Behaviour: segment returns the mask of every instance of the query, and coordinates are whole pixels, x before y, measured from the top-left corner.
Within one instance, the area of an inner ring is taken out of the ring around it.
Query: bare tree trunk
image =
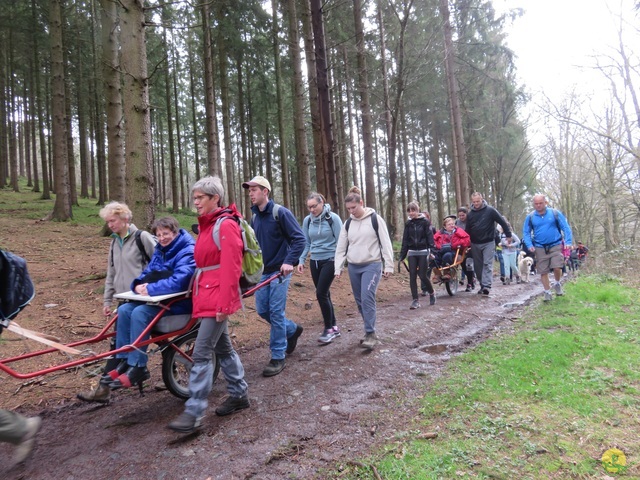
[[[51,70],[52,107],[51,105],[52,118],[53,158],[56,179],[55,184],[56,199],[53,210],[47,218],[59,221],[66,221],[72,218],[71,200],[69,186],[69,173],[67,157],[68,151],[66,144],[67,134],[65,113],[66,109],[65,94],[65,80],[63,46],[62,21],[61,13],[62,7],[62,0],[50,0],[50,7]]]
[[[108,199],[115,201],[125,201],[125,176],[124,141],[121,80],[119,66],[118,53],[120,45],[119,32],[119,24],[117,2],[113,0],[101,0],[102,48],[102,72],[106,109],[106,128],[108,171]]]
[[[221,102],[222,106],[223,134],[225,157],[224,161],[226,177],[226,196],[229,202],[235,202],[235,179],[233,171],[233,157],[231,133],[231,111],[228,72],[227,43],[225,31],[229,26],[223,26],[226,22],[227,13],[224,2],[219,2],[218,7],[216,12],[218,21],[218,48]],[[276,65],[276,77],[278,74],[278,68]],[[283,182],[283,187],[288,184]],[[283,177],[285,171],[283,168]]]
[[[354,116],[352,110],[353,94],[352,96],[349,68],[346,44],[342,48],[345,72],[344,73],[346,81],[347,113],[349,137],[349,150],[350,154],[353,184],[362,188],[358,173],[358,166],[356,158],[356,153],[354,143],[354,135],[353,128]]]
[[[199,140],[198,129],[197,112],[195,102],[196,95],[195,91],[194,68],[194,63],[193,52],[189,41],[187,45],[188,51],[188,56],[189,60],[188,64],[190,84],[190,92],[192,112],[192,119],[193,137],[192,136],[194,156],[195,172],[196,181],[201,178],[201,173],[199,153]]]
[[[288,12],[287,13],[289,24],[289,47],[291,67],[293,74],[292,82],[293,86],[293,120],[295,144],[296,148],[295,163],[297,168],[299,185],[298,198],[299,211],[304,212],[306,205],[306,199],[311,190],[309,167],[309,155],[304,113],[305,89],[302,73],[300,48],[298,43],[300,38],[298,21],[296,9],[296,0],[286,0]]]
[[[126,134],[125,150],[126,154],[126,200],[133,213],[138,226],[148,228],[154,220],[155,214],[153,168],[151,152],[151,138],[146,51],[145,32],[145,21],[142,0],[122,0],[123,10],[121,17],[121,34],[122,46],[121,65],[124,76],[123,100]]]
[[[461,114],[459,100],[459,88],[456,76],[455,67],[454,50],[452,36],[452,30],[449,18],[450,18],[449,9],[447,0],[440,0],[439,6],[441,15],[443,19],[443,25],[445,64],[448,91],[452,114],[453,128],[452,133],[455,150],[454,160],[456,164],[457,175],[455,184],[459,186],[459,196],[456,200],[458,205],[462,205],[470,198],[468,172]]]
[[[238,102],[238,111],[239,125],[241,140],[241,178],[244,179],[249,178],[249,170],[247,150],[248,151],[246,125],[246,118],[244,98],[243,64],[242,60],[243,56],[242,51],[237,52],[236,64],[237,76]],[[244,195],[237,195],[236,201],[237,201],[238,208],[241,212],[244,202]]]
[[[326,191],[325,195],[330,204],[337,205],[338,200],[335,160],[335,147],[332,133],[330,100],[328,76],[328,57],[325,39],[322,6],[320,0],[311,0],[311,14],[314,36],[316,77],[318,89],[318,97],[320,112],[320,120],[325,180]]]
[[[10,75],[8,88],[9,100],[8,104],[10,109],[11,114],[6,117],[8,123],[9,143],[9,176],[11,188],[15,192],[19,192],[19,186],[18,179],[19,175],[18,164],[18,156],[17,133],[16,119],[14,113],[17,111],[16,106],[16,98],[18,95],[16,91],[16,75]],[[10,71],[15,71],[13,37],[13,27],[9,31],[9,65]]]
[[[316,173],[316,187],[319,192],[326,195],[329,189],[327,185],[324,162],[320,113],[317,79],[315,54],[312,23],[311,16],[311,9],[309,0],[299,0],[301,7],[301,15],[303,28],[305,49],[305,57],[307,68],[307,82],[309,86],[309,94],[311,125],[314,150],[314,161]]]
[[[180,191],[180,204],[182,208],[186,208],[188,204],[185,193],[185,182],[189,184],[189,169],[184,167],[184,161],[182,151],[182,141],[180,125],[181,125],[180,116],[178,89],[177,85],[178,81],[179,62],[176,56],[176,48],[172,49],[173,55],[173,65],[174,65],[172,78],[173,86],[173,99],[176,116],[176,137],[178,160],[178,174],[179,179],[178,183]]]
[[[32,145],[31,146],[31,151],[33,178],[33,192],[40,193],[40,188],[38,168],[37,139],[36,118],[37,114],[36,109],[36,100],[37,92],[35,92],[35,80],[34,63],[30,58],[29,65],[29,108],[30,126],[31,132],[30,137]]]
[[[372,138],[372,119],[369,96],[369,89],[367,75],[367,67],[362,16],[362,6],[360,0],[353,0],[354,10],[354,18],[357,53],[358,85],[360,96],[360,106],[362,118],[362,139],[364,151],[365,179],[365,203],[370,206],[376,205],[374,176],[375,176],[374,168]]]
[[[210,175],[221,175],[221,169],[220,160],[218,157],[218,134],[216,116],[215,91],[213,65],[213,51],[210,26],[209,2],[201,2],[201,10],[203,34],[204,62],[203,60],[204,75],[206,126],[208,173]]]
[[[272,21],[272,38],[274,61],[275,70],[276,90],[277,113],[280,159],[282,183],[282,194],[284,206],[291,209],[291,201],[289,184],[288,163],[288,155],[286,147],[285,129],[284,122],[284,109],[282,89],[282,78],[278,37],[279,28],[278,13],[278,4],[277,0],[272,0],[271,5],[273,14]]]
[[[167,130],[169,149],[169,167],[171,190],[172,213],[178,213],[179,209],[179,198],[176,161],[173,128],[173,120],[170,73],[169,48],[167,38],[167,28],[164,28],[162,38],[165,57],[164,81],[165,87],[165,102],[167,125]],[[165,24],[169,23],[168,19],[167,4],[164,4],[162,11],[163,20]]]

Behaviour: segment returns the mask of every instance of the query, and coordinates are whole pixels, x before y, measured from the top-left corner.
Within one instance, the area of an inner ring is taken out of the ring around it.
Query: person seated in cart
[[[470,246],[470,239],[468,234],[461,228],[455,226],[456,215],[450,215],[444,218],[443,228],[434,234],[434,239],[436,250],[434,257],[434,263],[437,268],[452,265],[456,257],[456,251],[458,251],[458,264],[461,260],[465,250]]]
[[[186,230],[180,228],[176,219],[172,217],[163,217],[155,222],[152,229],[159,242],[148,266],[131,284],[131,291],[143,296],[158,296],[187,291],[192,277],[195,272],[194,250],[195,240]],[[131,301],[118,307],[118,317],[116,327],[116,349],[133,344],[158,313],[162,310],[161,306],[147,304],[146,302]],[[147,368],[146,345],[130,351],[116,354],[116,358],[121,359],[117,368],[109,374],[113,380],[109,385],[111,391],[136,385],[141,387],[141,383],[151,377]],[[191,313],[192,308],[191,299],[185,299],[172,304],[169,315],[177,315]]]
[[[119,202],[111,202],[100,210],[99,214],[112,232],[112,239],[108,255],[103,304],[103,314],[109,318],[114,312],[113,304],[115,294],[127,291],[130,287],[132,281],[145,269],[154,253],[157,242],[156,238],[148,232],[137,228],[132,222],[132,212],[126,204]],[[120,360],[114,357],[108,359],[103,369],[102,376],[98,385],[91,390],[78,393],[77,398],[84,401],[105,403],[109,400],[110,392],[108,384],[115,379],[108,375],[120,364]],[[115,338],[111,347],[115,347]],[[124,373],[124,369],[117,374]]]

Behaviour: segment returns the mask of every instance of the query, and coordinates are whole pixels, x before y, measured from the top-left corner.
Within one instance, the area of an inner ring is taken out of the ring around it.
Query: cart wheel
[[[455,269],[451,268],[452,273],[451,277],[449,281],[445,283],[445,286],[447,291],[450,296],[454,296],[457,292],[459,283],[458,282],[458,273],[457,269]]]
[[[193,353],[198,330],[194,330],[172,341],[163,352],[162,376],[167,389],[174,395],[185,400],[189,398],[189,379],[190,373],[193,363],[190,359]],[[214,353],[213,363],[214,361],[213,383],[218,375],[220,366],[217,358]],[[185,357],[186,354],[189,358]]]

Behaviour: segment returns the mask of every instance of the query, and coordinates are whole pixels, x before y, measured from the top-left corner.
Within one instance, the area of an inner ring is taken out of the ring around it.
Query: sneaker
[[[466,286],[465,292],[471,292],[473,290],[473,286],[471,284],[467,284],[467,288]]]
[[[89,391],[77,393],[76,397],[81,400],[87,402],[108,403],[110,396],[110,389],[108,385],[109,384],[99,383],[95,389]]]
[[[563,296],[564,294],[564,292],[562,286],[560,282],[556,282],[554,286],[554,289],[557,296]]]
[[[485,287],[481,289],[481,291],[482,295],[487,296],[490,294],[490,290],[487,288]]]
[[[518,284],[522,283],[522,279],[521,277],[517,277],[516,280],[516,284]]]
[[[376,332],[369,332],[371,333],[366,333],[366,334],[363,340],[361,341],[360,346],[365,349],[372,350],[379,342],[375,333]]]
[[[436,297],[435,292],[434,293],[429,295],[430,299],[430,304],[431,306],[435,305],[436,301]]]
[[[421,296],[426,297],[428,293],[427,290],[422,290],[421,292]]]
[[[241,397],[237,397],[229,396],[215,411],[216,415],[221,416],[225,416],[234,413],[243,409],[249,408],[250,404],[248,397],[246,395]]]
[[[335,325],[332,327],[335,337],[337,337],[341,336],[340,330],[338,326]]]
[[[413,310],[420,308],[420,304],[418,300],[416,298],[411,304],[410,309]]]
[[[300,325],[298,325],[295,331],[292,335],[292,336],[287,339],[287,344],[286,353],[288,354],[292,354],[296,348],[298,339],[303,332],[303,327]]]
[[[187,434],[192,433],[202,427],[202,417],[196,417],[185,412],[183,412],[173,421],[166,427],[179,433]]]
[[[333,328],[329,328],[331,329],[325,329],[319,338],[318,337],[318,342],[322,344],[329,344],[335,337],[339,335],[339,333],[335,333]]]
[[[544,299],[542,299],[546,302],[548,302],[552,300],[552,295],[551,291],[544,291]]]
[[[35,437],[41,426],[42,421],[40,417],[26,418],[26,432],[16,447],[14,455],[14,460],[16,464],[26,461],[32,453],[35,442]]]
[[[269,377],[274,376],[280,373],[285,367],[285,359],[277,360],[272,358],[263,371],[263,377]]]

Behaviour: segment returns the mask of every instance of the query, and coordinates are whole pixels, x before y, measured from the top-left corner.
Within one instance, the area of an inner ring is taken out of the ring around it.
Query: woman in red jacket
[[[207,398],[212,388],[214,367],[212,359],[214,353],[220,360],[221,369],[228,383],[229,396],[214,412],[220,417],[250,407],[243,366],[237,353],[233,348],[228,331],[228,316],[241,308],[239,282],[242,271],[243,245],[240,228],[235,218],[241,216],[235,206],[222,207],[224,190],[220,177],[215,176],[201,178],[192,187],[193,200],[198,213],[199,233],[195,247],[194,256],[197,267],[192,291],[193,315],[201,320],[192,358],[194,363],[190,373],[189,389],[190,396],[185,405],[185,411],[167,427],[181,433],[190,433],[201,427],[201,423],[208,404]],[[213,227],[222,217],[231,217],[220,223],[219,235],[220,250],[213,239]]]
[[[457,249],[467,249],[470,245],[470,239],[468,234],[461,228],[457,228],[455,225],[456,216],[450,215],[444,218],[443,228],[434,235],[434,241],[438,251],[436,254],[436,263],[440,266],[452,265],[455,255]],[[459,254],[461,256],[462,250]]]

